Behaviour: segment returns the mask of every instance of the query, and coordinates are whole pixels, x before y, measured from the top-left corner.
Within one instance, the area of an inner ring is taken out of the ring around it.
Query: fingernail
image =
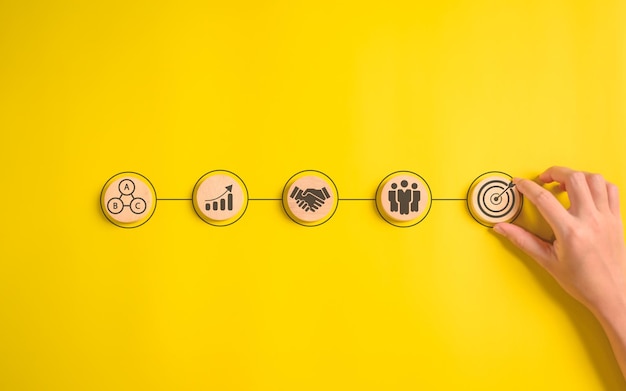
[[[511,179],[514,184],[516,184],[523,179],[518,177],[514,177]]]
[[[496,224],[493,228],[494,231],[500,235],[504,236],[505,234],[505,232],[499,224]]]

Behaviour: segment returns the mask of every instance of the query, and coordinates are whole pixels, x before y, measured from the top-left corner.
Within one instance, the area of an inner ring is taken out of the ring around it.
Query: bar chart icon
[[[233,211],[233,203],[232,184],[225,187],[226,191],[217,197],[205,201],[205,210],[209,211],[213,210],[214,211]]]
[[[248,199],[247,190],[242,180],[235,174],[229,171],[223,170],[214,170],[203,175],[195,185],[192,197],[194,209],[200,218],[211,225],[220,226],[224,226],[229,225],[235,222],[244,214],[247,207]]]

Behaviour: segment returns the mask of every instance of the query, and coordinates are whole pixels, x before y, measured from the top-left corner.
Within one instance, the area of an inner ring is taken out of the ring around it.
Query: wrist
[[[599,321],[607,336],[624,377],[626,378],[626,301],[623,294],[620,297],[611,303],[603,303],[603,305],[591,310]]]
[[[605,300],[597,305],[590,308],[591,311],[602,324],[602,325],[606,327],[608,326],[612,328],[618,327],[625,327],[622,325],[626,325],[626,292],[617,292],[618,295],[609,300]]]

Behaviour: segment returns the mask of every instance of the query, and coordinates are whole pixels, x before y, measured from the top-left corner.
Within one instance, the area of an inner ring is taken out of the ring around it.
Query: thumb
[[[542,266],[547,269],[552,258],[552,244],[542,239],[520,227],[509,223],[500,223],[493,226],[494,231],[506,238],[513,244],[538,262]]]

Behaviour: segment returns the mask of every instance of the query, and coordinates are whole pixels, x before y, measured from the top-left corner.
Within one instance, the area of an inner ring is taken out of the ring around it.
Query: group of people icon
[[[413,212],[419,212],[419,202],[421,198],[421,193],[418,189],[418,183],[412,183],[410,188],[407,180],[401,180],[399,189],[397,183],[391,183],[391,189],[388,193],[388,200],[390,204],[390,212],[398,212],[402,215],[407,215]]]

